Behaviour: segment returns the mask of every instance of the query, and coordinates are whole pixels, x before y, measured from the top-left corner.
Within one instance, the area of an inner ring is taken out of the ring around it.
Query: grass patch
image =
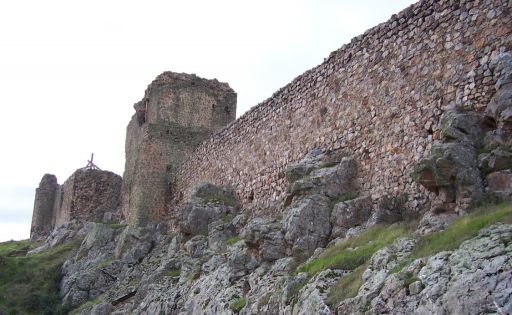
[[[225,243],[228,245],[232,245],[236,243],[242,239],[238,236],[232,236],[234,237],[230,237],[225,240]]]
[[[234,216],[233,214],[229,213],[225,215],[221,218],[221,222],[224,224],[230,223],[233,220]]]
[[[355,297],[357,294],[363,282],[362,275],[367,266],[365,265],[367,264],[359,266],[350,273],[343,276],[332,286],[327,297],[326,301],[327,305],[331,306],[335,306],[345,299]]]
[[[18,244],[12,244],[12,242],[0,243],[0,314],[66,314],[68,309],[62,306],[59,294],[60,268],[62,264],[77,245],[74,243],[69,243],[54,247],[33,255],[27,256],[10,257],[10,254],[17,248],[27,246],[27,242],[23,241]]]
[[[512,224],[512,203],[507,202],[496,205],[489,205],[480,207],[474,210],[471,214],[461,217],[455,221],[443,231],[432,233],[422,237],[411,255],[404,260],[390,272],[394,273],[399,272],[407,265],[416,259],[433,255],[443,251],[450,251],[459,248],[462,242],[475,237],[481,229],[495,223],[500,222]]]
[[[74,315],[79,314],[83,311],[88,309],[92,309],[94,306],[99,304],[104,298],[104,294],[103,294],[94,299],[95,300],[88,301],[81,305],[77,308],[70,311],[68,315]]]
[[[507,223],[512,223],[512,203],[503,203],[498,205],[478,208],[469,215],[461,217],[443,231],[426,235],[421,239],[418,247],[413,252],[412,256],[418,258],[428,256],[442,251],[453,250],[458,248],[462,242],[476,236],[480,230],[494,223],[500,222]]]
[[[95,267],[98,269],[102,269],[108,266],[113,260],[111,259],[106,259],[102,261]]]
[[[126,224],[115,223],[111,223],[107,225],[109,226],[109,227],[113,229],[119,229],[124,228],[128,225]]]
[[[415,275],[411,272],[405,272],[401,277],[401,278],[404,282],[404,286],[407,287],[413,283],[420,280],[418,277],[414,276]]]
[[[367,262],[376,251],[394,242],[397,238],[402,237],[408,234],[409,228],[403,224],[395,224],[390,226],[382,225],[376,225],[364,231],[358,236],[351,239],[347,240],[340,244],[326,249],[319,257],[305,264],[298,269],[299,272],[306,272],[310,274],[315,274],[328,268],[336,269],[353,270]]]
[[[239,298],[232,303],[230,304],[230,308],[232,311],[237,313],[245,307],[246,303],[246,299],[244,297],[240,297],[242,298]]]
[[[344,194],[330,201],[330,208],[334,208],[335,205],[341,202],[343,202],[357,198],[357,194],[356,194],[352,192],[349,192]]]
[[[0,243],[0,256],[16,256],[18,253],[23,252],[29,249],[30,245],[30,241],[28,240],[16,241],[11,240],[6,242]]]
[[[181,269],[177,268],[173,268],[175,269],[171,269],[164,273],[164,276],[166,276],[175,278],[180,277],[181,273]]]
[[[339,164],[339,162],[331,161],[333,162],[327,162],[323,163],[318,166],[319,169],[323,168],[327,168],[335,166]]]

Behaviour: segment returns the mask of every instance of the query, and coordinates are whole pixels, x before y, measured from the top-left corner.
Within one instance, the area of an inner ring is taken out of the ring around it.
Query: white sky
[[[385,21],[415,1],[411,0],[341,0],[177,1],[130,1],[124,0],[54,1],[19,0],[0,2],[0,101],[2,121],[0,125],[0,241],[28,238],[35,189],[44,173],[56,174],[60,184],[78,168],[84,166],[93,151],[97,165],[122,175],[124,164],[124,148],[125,128],[133,112],[133,104],[141,99],[148,84],[160,73],[167,70],[191,73],[229,83],[238,94],[238,116],[271,95],[298,75],[321,63],[329,54],[369,28]]]

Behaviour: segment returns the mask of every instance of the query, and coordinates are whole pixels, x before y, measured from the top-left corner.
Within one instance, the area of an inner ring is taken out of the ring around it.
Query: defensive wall
[[[501,51],[511,50],[511,2],[507,0],[480,0],[441,1],[425,0],[412,5],[387,21],[369,30],[334,52],[321,64],[303,74],[199,146],[177,171],[172,185],[176,191],[170,204],[171,214],[189,198],[194,187],[205,181],[233,188],[239,196],[244,207],[252,209],[254,214],[263,215],[276,208],[284,198],[287,185],[284,172],[288,165],[301,159],[308,152],[315,148],[323,150],[343,150],[355,157],[358,163],[358,182],[362,193],[369,194],[375,202],[385,195],[409,194],[409,207],[421,207],[414,199],[429,194],[410,178],[411,170],[430,151],[432,143],[439,138],[439,119],[444,107],[451,104],[477,110],[482,109],[494,93],[495,77],[490,66],[493,57]]]

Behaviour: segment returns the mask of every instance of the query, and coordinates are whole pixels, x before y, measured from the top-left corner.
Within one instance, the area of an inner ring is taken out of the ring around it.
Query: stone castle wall
[[[331,54],[322,64],[306,72],[198,147],[177,172],[174,187],[184,195],[175,195],[170,205],[171,212],[188,199],[194,187],[205,181],[234,189],[245,207],[251,208],[259,215],[273,211],[283,199],[287,185],[284,173],[286,166],[299,160],[315,147],[324,150],[343,150],[354,156],[358,163],[358,181],[362,193],[370,194],[375,202],[385,195],[408,194],[412,203],[415,196],[428,194],[410,178],[412,167],[429,152],[433,141],[439,138],[439,118],[445,105],[452,104],[478,110],[485,106],[493,94],[495,79],[489,65],[494,56],[500,51],[511,50],[511,2],[507,0],[440,1],[426,0],[415,4],[361,35]],[[409,204],[414,208],[421,205]]]
[[[126,157],[122,194],[123,213],[131,225],[144,225],[148,222],[162,218],[166,214],[169,192],[169,183],[181,163],[192,154],[193,150],[206,139],[236,117],[236,94],[227,84],[200,78],[194,75],[169,72],[164,72],[150,84],[143,99],[134,106],[136,111],[128,125],[125,145]]]

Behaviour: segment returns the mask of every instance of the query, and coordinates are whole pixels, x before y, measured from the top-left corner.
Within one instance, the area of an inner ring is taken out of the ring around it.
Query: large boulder
[[[329,198],[322,195],[311,195],[297,200],[287,209],[283,219],[283,229],[287,243],[291,245],[293,255],[300,259],[304,259],[310,256],[316,248],[326,246],[331,230],[330,217],[331,211]]]
[[[282,225],[274,219],[262,218],[255,218],[248,223],[242,230],[240,235],[249,245],[249,246],[258,248],[260,257],[262,261],[267,261],[269,262],[277,260],[286,256],[286,243],[281,229]]]
[[[512,153],[508,150],[503,149],[497,148],[489,153],[480,154],[478,160],[478,164],[483,174],[488,174],[492,172],[504,170],[512,168]]]
[[[414,169],[412,175],[413,180],[419,183],[429,190],[438,193],[444,189],[446,195],[453,195],[456,200],[464,204],[478,201],[482,197],[483,187],[480,171],[477,166],[476,154],[475,149],[471,146],[456,142],[448,143],[440,143],[438,142],[433,145],[430,157],[421,161]]]
[[[292,183],[289,188],[289,193],[291,196],[312,194],[318,194],[326,196],[330,198],[335,198],[342,195],[353,193],[355,189],[354,182],[357,172],[357,166],[355,160],[351,158],[345,157],[339,163],[332,166],[329,164],[325,167],[318,168],[312,171],[306,176]]]
[[[121,234],[115,250],[115,258],[121,260],[129,265],[138,264],[152,251],[156,244],[157,240],[157,235],[152,227],[126,227]]]
[[[239,209],[239,204],[232,191],[227,189],[216,186],[209,183],[207,183],[198,187],[192,196],[191,200],[184,208],[181,212],[179,222],[179,226],[182,232],[188,234],[193,235],[202,234],[206,235],[208,232],[208,225],[213,222],[223,218],[227,216],[236,214]]]
[[[331,215],[330,220],[333,226],[332,237],[344,237],[347,230],[354,227],[359,226],[366,222],[370,216],[372,211],[372,199],[368,196],[362,196],[357,198],[350,200],[340,202],[334,205]]]
[[[464,112],[456,110],[447,110],[440,118],[441,139],[446,142],[457,142],[466,145],[478,147],[482,146],[482,135],[484,132],[483,125],[484,127],[484,117],[480,114],[475,112],[469,111]]]
[[[486,176],[486,181],[488,186],[487,188],[488,192],[503,199],[510,199],[512,196],[512,170],[506,170],[494,172]]]

